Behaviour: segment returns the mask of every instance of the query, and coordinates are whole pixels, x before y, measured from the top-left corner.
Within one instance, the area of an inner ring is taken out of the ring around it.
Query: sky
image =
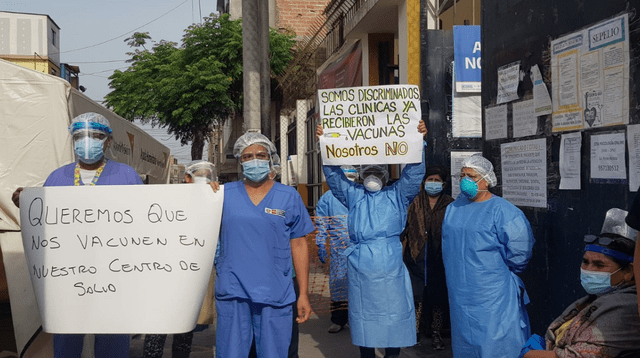
[[[129,67],[125,61],[131,57],[126,54],[133,50],[123,41],[135,32],[149,32],[153,43],[165,40],[180,43],[184,30],[193,23],[198,23],[205,17],[216,11],[217,0],[3,0],[0,10],[48,15],[60,28],[60,62],[80,66],[80,84],[86,88],[84,94],[101,104],[106,94],[110,92],[108,77],[117,69],[124,70]],[[182,163],[190,162],[190,146],[182,146],[163,129],[153,128],[136,123],[170,148],[173,155]]]

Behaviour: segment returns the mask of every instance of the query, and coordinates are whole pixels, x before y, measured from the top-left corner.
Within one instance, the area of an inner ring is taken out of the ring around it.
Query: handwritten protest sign
[[[25,188],[20,197],[20,214],[23,243],[31,279],[33,284],[45,331],[52,333],[172,333],[188,332],[194,328],[207,286],[213,263],[222,213],[223,189],[214,194],[209,185],[187,184],[181,185],[145,185]]]
[[[419,87],[414,85],[389,85],[382,86],[342,88],[322,90],[318,90],[320,118],[324,133],[320,138],[320,146],[324,165],[363,164],[385,164],[414,163],[422,161],[422,152],[423,138],[417,129],[421,115]]]

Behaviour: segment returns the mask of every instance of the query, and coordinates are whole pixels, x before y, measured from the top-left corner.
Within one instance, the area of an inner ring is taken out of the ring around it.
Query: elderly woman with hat
[[[452,349],[455,357],[497,358],[502,357],[516,357],[530,335],[530,327],[525,305],[528,301],[522,280],[516,275],[526,267],[531,256],[534,239],[530,224],[521,210],[506,200],[489,192],[489,188],[498,183],[490,161],[478,154],[464,160],[460,174],[460,195],[447,207],[442,228],[442,252],[449,298],[452,336]]]
[[[535,348],[534,336],[520,354],[525,358],[603,357],[640,357],[640,319],[637,306],[637,295],[633,269],[633,255],[637,232],[625,224],[626,211],[612,207],[607,213],[600,235],[587,235],[583,238],[586,244],[580,270],[580,281],[588,295],[574,302],[557,318],[548,327],[544,339],[538,336],[537,340],[539,345]]]

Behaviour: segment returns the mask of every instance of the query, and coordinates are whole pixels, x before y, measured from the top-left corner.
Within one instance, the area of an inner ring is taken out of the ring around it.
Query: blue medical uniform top
[[[233,299],[247,299],[253,302],[275,306],[285,306],[294,302],[296,298],[292,282],[293,272],[290,240],[304,236],[315,229],[307,210],[298,192],[293,188],[276,182],[259,204],[254,206],[247,192],[243,182],[233,182],[224,185],[225,194],[220,237],[220,250],[216,265],[217,276],[216,283],[216,300]]]
[[[117,162],[112,160],[108,160],[96,184],[97,185],[124,185],[143,184],[143,183],[140,177],[134,169],[128,165]],[[74,186],[74,175],[76,164],[75,162],[61,167],[52,172],[46,180],[44,186]]]

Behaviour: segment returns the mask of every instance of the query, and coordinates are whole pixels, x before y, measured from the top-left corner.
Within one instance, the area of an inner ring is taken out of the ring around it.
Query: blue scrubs
[[[323,170],[329,187],[337,199],[349,208],[348,229],[353,246],[344,252],[348,259],[348,277],[349,321],[353,345],[365,347],[403,347],[416,345],[416,328],[412,288],[408,272],[402,260],[402,245],[399,238],[406,222],[408,207],[418,193],[425,170],[424,162],[406,165],[399,180],[377,192],[370,192],[361,185],[349,181],[338,166],[324,166]]]
[[[503,198],[496,196],[482,202],[471,202],[462,195],[447,207],[442,230],[442,247],[449,298],[452,333],[452,348],[455,357],[498,358],[516,358],[530,335],[530,325],[525,305],[529,302],[523,283],[516,274],[524,270],[531,256],[534,239],[530,224],[521,210]]]
[[[296,298],[293,286],[293,272],[290,240],[304,236],[315,229],[305,206],[296,190],[276,182],[258,206],[253,204],[242,182],[224,184],[225,196],[220,237],[219,255],[216,262],[216,305],[217,309],[216,356],[221,358],[248,357],[252,339],[255,335],[258,356],[279,358],[287,356],[292,327],[292,305]]]
[[[343,253],[351,244],[347,228],[347,221],[348,209],[333,195],[331,191],[327,191],[321,197],[316,206],[316,219],[318,227],[318,232],[316,238],[316,244],[319,246],[324,246],[328,237],[330,245],[330,293],[332,301],[347,301],[347,261],[346,257]]]
[[[125,185],[142,184],[142,180],[133,168],[128,165],[109,160],[106,164],[95,185]],[[96,358],[110,358],[129,357],[129,335],[118,335],[112,334],[108,335],[98,334],[95,337],[95,343],[94,350]],[[77,358],[81,357],[84,335],[80,334],[54,334],[54,358]],[[57,169],[51,173],[45,182],[43,186],[74,186],[75,162]]]

